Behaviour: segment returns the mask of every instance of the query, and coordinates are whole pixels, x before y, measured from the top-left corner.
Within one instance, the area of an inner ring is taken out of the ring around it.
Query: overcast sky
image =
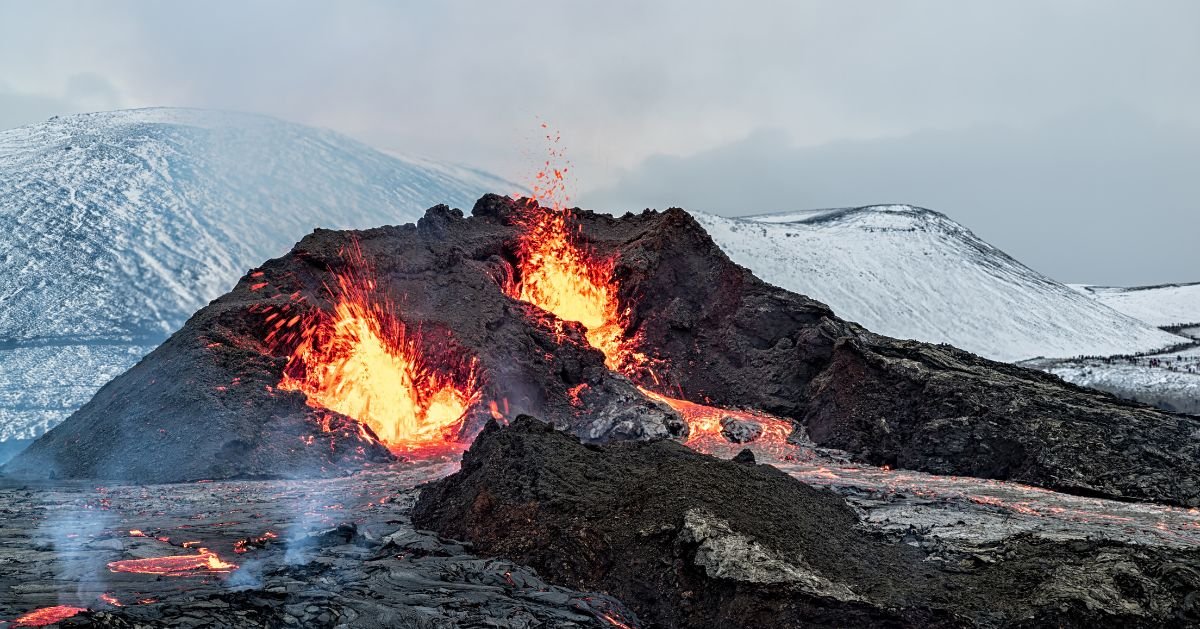
[[[481,166],[517,182],[528,179],[538,152],[537,125],[542,119],[560,130],[575,168],[577,199],[604,211],[675,205],[729,215],[901,201],[942,211],[1031,266],[1063,281],[1121,285],[1200,280],[1200,2],[1074,0],[753,2],[218,2],[41,2],[0,2],[0,129],[65,113],[158,105],[210,107],[260,112],[340,131],[380,148]]]

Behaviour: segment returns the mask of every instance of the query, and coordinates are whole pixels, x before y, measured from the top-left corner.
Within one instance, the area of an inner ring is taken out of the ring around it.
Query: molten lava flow
[[[198,548],[198,555],[186,555],[116,561],[108,563],[109,571],[170,576],[191,576],[203,574],[224,574],[236,569],[236,565],[222,560],[214,553],[205,548]]]
[[[14,622],[13,627],[41,627],[57,623],[86,611],[86,608],[63,605],[58,605],[34,610],[19,617]]]
[[[375,281],[350,272],[336,275],[336,288],[331,290],[336,303],[332,316],[322,313],[299,334],[300,341],[291,352],[279,389],[304,392],[310,406],[336,411],[368,425],[381,442],[396,452],[452,450],[461,449],[457,441],[467,410],[479,397],[473,362],[457,372],[467,374],[457,378],[441,374],[431,369],[421,352],[416,334],[410,334],[387,300],[375,296]],[[359,253],[351,251],[351,267],[366,268]],[[299,320],[291,317],[285,325],[294,326]]]
[[[597,615],[612,626],[618,629],[633,629],[633,627],[625,622],[612,612],[601,612]]]
[[[665,396],[640,387],[642,393],[649,398],[666,404],[679,413],[689,427],[689,435],[685,445],[705,454],[733,454],[745,447],[749,447],[757,453],[766,455],[775,460],[785,460],[793,457],[796,447],[786,441],[794,428],[791,422],[759,412],[723,409]],[[762,433],[751,442],[744,444],[733,444],[722,435],[722,420],[726,418],[754,423],[762,428]]]

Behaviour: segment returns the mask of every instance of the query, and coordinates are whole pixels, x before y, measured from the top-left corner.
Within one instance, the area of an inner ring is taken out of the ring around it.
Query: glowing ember
[[[108,564],[109,571],[170,576],[190,576],[202,574],[224,574],[236,569],[236,565],[222,560],[214,553],[205,548],[199,548],[197,555],[174,556],[129,560],[115,561]]]
[[[461,449],[458,438],[467,411],[478,397],[474,362],[455,370],[455,376],[446,376],[432,369],[421,351],[418,337],[406,329],[387,300],[376,295],[374,280],[351,271],[336,276],[336,288],[330,290],[336,302],[333,315],[322,314],[299,333],[300,340],[291,353],[279,389],[305,392],[309,405],[342,413],[367,425],[384,445],[397,452]],[[367,269],[356,249],[347,255],[351,268]],[[301,318],[278,319],[281,326],[294,327]]]
[[[14,627],[41,627],[57,623],[87,610],[86,608],[63,605],[59,605],[35,610],[19,617],[14,622]]]
[[[601,612],[598,616],[617,629],[634,629],[631,625],[627,624],[614,613],[608,612]]]
[[[242,554],[247,552],[252,549],[264,547],[270,540],[278,538],[274,532],[266,531],[263,535],[245,539],[241,539],[235,542],[234,549],[235,553]]]

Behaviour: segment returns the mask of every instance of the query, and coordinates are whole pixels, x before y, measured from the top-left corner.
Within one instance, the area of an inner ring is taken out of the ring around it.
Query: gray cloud
[[[69,75],[64,86],[49,93],[33,93],[19,91],[0,81],[0,130],[43,121],[49,116],[119,108],[122,104],[122,99],[116,88],[102,77],[88,73]]]
[[[891,139],[839,142],[813,147],[796,147],[780,131],[760,131],[744,139],[688,157],[655,156],[622,175],[613,186],[585,194],[581,200],[586,205],[624,210],[673,205],[727,215],[886,203],[910,203],[942,211],[1027,264],[1061,280],[1085,283],[1143,284],[1200,280],[1200,247],[1195,246],[1200,227],[1200,130],[1161,122],[1124,110],[1083,110],[1029,127],[983,126],[957,130],[929,131]]]
[[[1033,128],[1081,110],[1117,110],[1183,127],[1200,128],[1200,3],[1184,0],[1133,3],[1114,0],[1019,0],[985,3],[953,0],[711,3],[688,0],[583,2],[400,2],[232,1],[173,3],[124,0],[90,3],[0,3],[0,72],[11,88],[0,96],[0,127],[75,109],[80,101],[65,87],[74,75],[103,76],[124,106],[176,105],[250,110],[341,131],[378,147],[477,164],[514,180],[524,180],[541,155],[537,119],[561,128],[583,192],[609,187],[628,170],[654,155],[698,156],[766,129],[778,129],[794,146],[809,147],[955,134],[964,141],[986,127]],[[954,211],[926,191],[962,183],[932,176],[910,201]],[[1073,232],[1058,234],[1084,258],[1095,259]],[[1029,199],[1044,189],[1009,179]],[[958,149],[981,161],[984,149],[958,144]],[[1081,207],[1056,207],[1055,212],[1078,217]],[[1031,152],[1047,143],[1025,133]],[[1110,138],[1110,128],[1088,128],[1089,134]],[[1088,117],[1092,124],[1113,125],[1115,118]],[[1149,189],[1142,198],[1151,205],[1159,193]],[[998,181],[984,177],[979,186],[992,189]],[[729,180],[728,191],[746,184]]]

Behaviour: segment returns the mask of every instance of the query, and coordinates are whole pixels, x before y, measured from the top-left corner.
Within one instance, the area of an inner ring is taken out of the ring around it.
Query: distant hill
[[[696,217],[732,259],[768,281],[827,303],[842,317],[856,321],[877,332],[901,338],[948,343],[996,360],[1016,361],[1039,356],[1052,357],[1130,353],[1164,348],[1185,340],[1115,310],[1029,268],[975,236],[967,228],[934,211],[906,205],[888,205],[763,215],[736,219],[700,214]]]
[[[1193,327],[1200,326],[1200,283],[1189,283],[1126,288],[1083,285],[1075,285],[1074,288],[1116,310],[1156,326],[1165,327]]]

